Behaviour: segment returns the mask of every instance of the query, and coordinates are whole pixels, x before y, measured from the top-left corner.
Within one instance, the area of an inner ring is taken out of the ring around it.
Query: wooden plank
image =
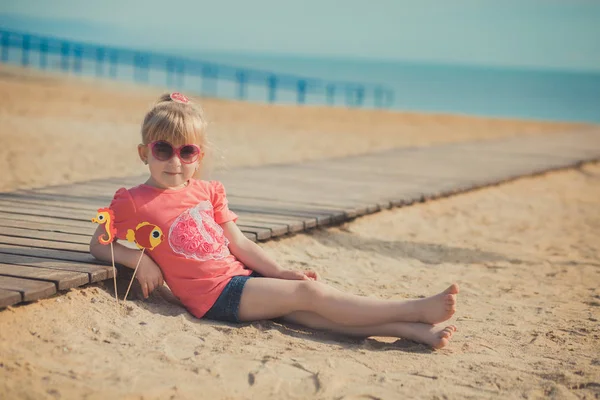
[[[428,174],[422,175],[420,167],[416,161],[427,161],[428,168],[437,169],[446,169],[446,160],[438,158],[432,160],[424,157],[415,161],[414,157],[407,160],[406,156],[400,153],[395,157],[400,158],[404,161],[392,159],[386,160],[379,160],[366,157],[351,161],[343,159],[326,164],[313,163],[300,165],[296,169],[305,170],[311,174],[319,176],[320,180],[340,181],[353,180],[355,190],[389,189],[390,184],[408,184],[419,187],[425,184],[435,184],[441,179]],[[405,168],[397,168],[398,164],[407,166]],[[348,178],[357,176],[357,179]],[[389,194],[386,190],[384,193]]]
[[[306,218],[310,222],[306,224],[311,227],[318,226],[325,226],[331,224],[334,219],[331,214],[320,214],[316,215],[311,212],[305,212],[298,210],[291,210],[284,207],[272,207],[267,206],[263,207],[257,206],[238,206],[231,208],[236,214],[251,213],[259,213],[270,214],[284,218],[289,216],[294,217]],[[344,214],[337,215],[336,220],[341,220],[346,217]]]
[[[0,263],[0,276],[10,276],[20,278],[31,279],[51,282],[55,284],[58,290],[65,290],[73,287],[77,287],[89,283],[89,279],[87,274],[67,271],[60,271],[47,268],[18,265],[12,265]]]
[[[354,196],[354,193],[349,191],[341,196],[328,188],[329,183],[336,183],[329,181],[323,183],[309,177],[305,179],[290,177],[288,180],[284,173],[279,173],[275,171],[265,170],[257,171],[250,181],[247,176],[241,173],[230,173],[223,179],[227,189],[228,195],[234,194],[238,196],[263,197],[271,198],[279,200],[290,200],[304,203],[337,207],[341,205],[351,207],[360,207],[364,206],[364,202]],[[350,181],[344,183],[350,186]]]
[[[4,199],[12,199],[22,197],[34,200],[53,202],[64,202],[82,204],[87,204],[95,202],[99,202],[109,204],[112,199],[113,194],[106,193],[105,195],[85,196],[68,195],[60,192],[56,193],[41,193],[34,190],[17,190],[17,191],[0,194],[0,197]]]
[[[274,180],[276,175],[285,176],[286,181],[301,182],[307,183],[320,182],[327,185],[340,183],[347,187],[354,189],[353,192],[373,191],[375,189],[390,188],[390,178],[397,177],[406,177],[407,173],[418,175],[418,168],[409,168],[405,170],[396,167],[395,164],[405,158],[405,152],[399,151],[398,154],[393,154],[387,157],[358,156],[334,160],[311,162],[295,165],[278,166],[278,170],[260,170],[253,172],[260,177],[267,176]],[[224,176],[224,179],[235,184],[237,180],[243,180],[246,175],[238,173],[231,173]],[[419,156],[428,161],[428,165],[436,165],[437,159],[433,159],[422,152],[416,152]],[[377,173],[370,173],[374,166]],[[421,184],[430,182],[417,182]]]
[[[234,195],[238,198],[249,197],[255,196],[259,193],[264,193],[266,198],[275,198],[279,200],[295,202],[309,205],[330,207],[342,210],[350,218],[366,214],[371,204],[361,200],[356,200],[342,196],[335,197],[327,192],[325,187],[313,188],[309,188],[308,185],[304,186],[298,185],[293,187],[280,185],[276,183],[258,182],[254,183],[239,181],[234,183],[230,180],[228,184],[231,188],[228,196]]]
[[[0,244],[4,244],[28,247],[47,249],[51,249],[73,251],[89,254],[89,245],[78,244],[66,242],[58,242],[36,239],[11,236],[7,236],[0,234]]]
[[[26,266],[31,267],[37,267],[61,271],[67,271],[85,275],[87,280],[85,283],[99,281],[113,277],[112,265],[108,265],[94,260],[92,256],[90,262],[74,262],[40,257],[35,251],[29,254],[14,254],[17,253],[25,253],[25,251],[21,252],[17,251],[13,252],[6,252],[11,250],[0,249],[0,263]]]
[[[2,289],[21,292],[22,297],[22,301],[32,301],[51,296],[56,293],[56,287],[54,283],[50,282],[40,281],[4,276],[0,276],[0,289]]]
[[[56,232],[42,231],[27,229],[7,227],[0,227],[0,233],[5,236],[13,236],[17,237],[37,239],[60,242],[65,242],[77,244],[89,244],[91,240],[91,235],[79,235]]]
[[[92,234],[86,235],[78,235],[52,231],[44,231],[2,226],[0,229],[1,236],[43,240],[49,241],[60,242],[75,244],[89,244],[91,239]],[[247,232],[259,240],[265,240],[271,237],[272,234],[270,229],[266,227],[238,225],[243,232]],[[9,242],[9,244],[17,244],[15,243]],[[0,243],[3,241],[0,238]]]
[[[32,230],[38,230],[52,232],[72,234],[83,235],[89,237],[93,235],[98,226],[97,224],[90,223],[85,227],[78,227],[61,225],[47,224],[39,222],[17,220],[0,218],[0,232],[3,232],[3,227],[12,228],[16,228]]]
[[[21,208],[14,206],[0,205],[0,212],[4,211],[15,214],[37,217],[50,217],[59,221],[72,221],[89,222],[96,213],[87,213],[70,211],[66,213],[62,209],[50,207],[49,208],[33,207]],[[330,207],[327,205],[318,204],[309,206],[300,205],[296,207],[312,209],[313,208],[322,209],[325,207],[335,210],[334,214],[342,215],[342,219],[349,218],[353,218],[360,215],[363,215],[369,211],[369,206],[364,205],[359,207],[352,205],[344,206],[344,204],[339,204],[335,207]],[[317,218],[322,220],[321,224],[324,224],[324,216],[320,212],[321,216]],[[295,196],[287,195],[290,200],[295,200]],[[290,214],[298,216],[297,212]],[[300,215],[312,216],[305,213]],[[345,206],[348,210],[342,211]]]
[[[241,230],[244,227],[258,228],[265,229],[269,229],[270,233],[269,237],[275,237],[284,235],[289,233],[289,228],[287,224],[275,223],[268,223],[263,220],[259,220],[248,218],[239,218],[237,223]]]
[[[21,255],[67,261],[71,261],[79,263],[90,264],[103,264],[105,263],[96,259],[88,252],[84,253],[75,251],[59,250],[45,248],[29,247],[6,244],[0,244],[0,253]]]
[[[229,207],[233,210],[245,210],[249,208],[253,209],[255,208],[261,210],[256,212],[263,212],[267,214],[283,215],[278,211],[290,211],[290,215],[302,218],[314,218],[317,223],[326,223],[325,219],[329,220],[338,217],[345,217],[345,211],[337,207],[323,206],[319,206],[298,202],[282,200],[275,200],[271,198],[254,196],[240,196],[233,194],[228,196],[230,199]]]
[[[0,200],[0,207],[7,210],[14,210],[14,212],[18,212],[24,209],[40,211],[52,210],[61,214],[75,214],[79,216],[84,216],[91,215],[90,219],[97,214],[97,208],[89,204],[86,206],[82,205],[78,207],[73,207],[64,203],[39,202],[29,201],[25,198],[24,199],[14,200],[6,201],[8,200]]]
[[[302,219],[289,216],[281,216],[270,214],[254,213],[244,212],[240,212],[238,215],[240,219],[239,220],[251,222],[259,222],[261,221],[274,224],[281,225],[286,225],[289,233],[302,231],[308,228]],[[316,226],[316,221],[312,220],[307,220],[313,222],[312,228]]]
[[[264,240],[268,239],[272,237],[272,233],[270,229],[262,227],[256,227],[252,226],[240,225],[238,223],[238,225],[240,229],[243,233],[248,233],[255,236],[257,240]]]
[[[25,208],[20,209],[16,207],[12,206],[8,207],[9,206],[0,205],[0,212],[10,213],[16,216],[19,215],[25,215],[37,217],[38,216],[45,217],[53,217],[59,220],[73,221],[91,222],[91,220],[95,215],[93,215],[88,218],[88,213],[84,216],[80,216],[69,214],[67,215],[63,212],[57,212],[51,209]]]
[[[6,205],[8,206],[16,204],[20,206],[25,205],[29,205],[37,207],[58,207],[62,209],[70,209],[88,212],[91,210],[95,212],[98,208],[107,207],[111,204],[109,203],[105,204],[96,200],[95,202],[89,201],[84,202],[70,201],[65,201],[61,199],[56,199],[52,200],[48,199],[42,199],[26,195],[17,196],[17,195],[9,193],[0,193],[0,205]]]
[[[91,210],[87,212],[79,210],[65,210],[59,207],[45,206],[33,206],[29,205],[25,207],[20,207],[19,205],[11,204],[0,204],[0,211],[9,212],[9,213],[53,217],[59,219],[87,221],[91,223],[91,219],[96,216],[96,210]]]
[[[27,211],[20,207],[16,207],[10,204],[0,204],[0,210],[3,209],[15,213],[25,213],[31,216],[35,216],[39,215],[45,218],[49,216],[59,223],[64,220],[65,216],[64,209],[52,206],[48,207],[39,206],[35,207],[28,207]],[[88,221],[93,212],[82,214],[80,209],[78,212],[68,212],[69,222],[75,218],[81,221]],[[354,212],[354,215],[351,211],[346,213],[350,217],[352,217],[365,212],[365,211]],[[263,238],[266,236],[263,234],[259,234]],[[368,210],[372,212],[376,210]]]
[[[70,233],[91,236],[98,227],[90,222],[81,221],[81,223],[77,222],[70,225],[62,225],[65,220],[49,217],[37,217],[29,216],[27,222],[19,219],[19,215],[11,214],[4,214],[0,213],[0,226],[48,231],[53,232]],[[282,234],[279,226],[282,222],[281,218],[265,216],[258,220],[252,220],[250,226],[257,226],[256,223],[264,222],[275,226],[264,226],[267,228],[271,228],[276,235]],[[289,222],[294,232],[303,229],[304,224],[296,219]],[[3,218],[7,215],[16,219],[8,218]]]
[[[94,183],[93,181],[89,183],[79,183],[68,185],[53,186],[36,189],[32,189],[31,192],[41,194],[61,194],[76,197],[96,197],[101,196],[110,197],[109,202],[117,190],[124,185],[104,184],[101,182]]]
[[[297,199],[307,203],[313,203],[333,205],[346,211],[352,211],[359,215],[367,214],[391,207],[390,195],[392,195],[389,178],[385,184],[378,177],[372,176],[359,176],[346,171],[334,173],[327,169],[309,170],[299,167],[297,168],[286,168],[285,172],[287,185],[292,185],[291,189],[279,182],[274,183],[282,190],[292,195]],[[233,186],[234,193],[241,194],[239,186]],[[282,172],[271,171],[268,176],[273,177]],[[266,178],[266,171],[261,171],[261,178]],[[276,192],[271,194],[275,197],[281,199],[280,195]],[[412,189],[423,188],[413,185]],[[298,196],[299,191],[302,195]]]
[[[282,166],[275,170],[264,169],[258,172],[258,176],[269,183],[273,181],[286,187],[291,186],[295,187],[299,185],[308,189],[315,188],[320,192],[321,188],[326,190],[322,193],[318,193],[319,196],[326,196],[329,194],[334,198],[339,198],[339,193],[336,193],[336,188],[340,187],[344,188],[344,198],[348,195],[359,195],[365,192],[377,193],[386,188],[390,184],[389,173],[384,176],[370,174],[366,172],[335,168],[336,160],[327,163],[310,163],[306,164]],[[281,182],[282,176],[285,177],[285,181]],[[356,197],[356,199],[361,199],[361,197]]]
[[[89,243],[95,227],[89,235],[76,235],[57,232],[40,231],[23,229],[3,226],[0,231],[3,235],[30,238],[76,243]],[[249,226],[239,225],[240,229],[255,235],[258,240],[264,240],[270,238],[272,234],[269,228],[258,226]],[[28,207],[28,212],[37,212],[41,215],[46,216],[51,216],[55,218],[61,218],[64,213],[62,210],[50,207],[45,209]],[[67,216],[74,218],[80,218],[83,222],[86,218],[87,213],[68,211]],[[0,209],[15,208],[15,206],[0,205]],[[96,215],[93,212],[87,220],[91,222],[91,218]]]
[[[350,173],[361,174],[366,181],[372,181],[376,185],[383,185],[389,187],[390,183],[416,189],[423,189],[423,185],[435,185],[452,181],[461,181],[465,179],[473,179],[474,171],[482,171],[482,163],[476,164],[471,160],[467,159],[459,160],[448,160],[448,155],[443,154],[438,157],[433,157],[425,152],[398,155],[398,160],[393,159],[389,160],[360,160],[350,163],[344,160],[329,166],[329,175]]]
[[[314,209],[304,210],[300,207],[291,207],[289,208],[284,205],[276,205],[273,203],[270,205],[255,205],[251,202],[243,205],[238,204],[234,205],[230,204],[232,211],[239,214],[246,213],[258,213],[271,214],[276,216],[287,217],[287,216],[305,218],[308,220],[307,226],[324,226],[346,219],[346,215],[342,211],[332,212],[316,212]]]
[[[256,234],[248,232],[243,232],[244,236],[245,236],[249,239],[254,242],[256,242],[258,241],[257,236]]]
[[[596,127],[590,129],[586,129],[576,132],[550,134],[525,136],[517,136],[490,141],[480,142],[466,142],[462,144],[472,147],[477,146],[480,153],[495,152],[497,151],[531,156],[540,155],[544,155],[559,158],[568,159],[572,161],[581,161],[587,159],[591,160],[600,158],[600,129]]]
[[[72,236],[64,236],[50,235],[37,232],[26,232],[24,229],[49,232],[82,235],[86,237],[84,242],[88,242],[98,226],[86,221],[76,222],[77,226],[69,225],[61,225],[66,220],[44,216],[27,216],[28,221],[23,221],[19,219],[20,215],[8,214],[17,218],[17,219],[0,218],[0,232],[10,236],[26,237],[42,239],[66,241],[73,242]],[[287,227],[284,233],[279,221],[273,222],[266,218],[262,221],[258,220],[253,220],[245,224],[241,222],[240,229],[255,233],[259,240],[263,240],[267,239],[273,235],[277,236],[287,233]],[[265,230],[271,230],[270,234]],[[19,229],[8,229],[10,228],[21,228]]]
[[[230,208],[235,212],[252,212],[279,215],[284,216],[288,215],[303,218],[314,218],[319,226],[321,226],[349,218],[348,214],[344,212],[344,210],[337,207],[332,207],[320,205],[314,205],[291,201],[275,200],[271,198],[265,198],[245,196],[238,196],[234,194],[228,196],[230,199]]]
[[[0,309],[3,308],[7,307],[20,302],[22,301],[22,296],[20,292],[16,291],[8,290],[4,289],[0,289]]]
[[[546,167],[548,163],[563,162],[559,158],[545,159],[538,157],[499,157],[492,152],[480,152],[477,147],[471,148],[467,145],[453,144],[451,149],[447,147],[437,146],[433,148],[416,149],[411,151],[398,151],[398,155],[388,154],[375,161],[367,156],[363,159],[350,163],[345,159],[332,164],[332,168],[347,170],[369,171],[375,174],[389,174],[392,169],[394,175],[401,174],[411,181],[414,174],[436,178],[445,178],[460,182],[468,181],[481,184],[487,184],[497,177],[506,178],[507,173],[513,171],[518,174],[522,171],[527,171],[532,167]]]
[[[542,171],[544,170],[568,166],[580,163],[582,160],[582,156],[570,155],[563,153],[559,153],[546,148],[538,148],[529,149],[518,143],[514,143],[509,147],[507,142],[495,147],[487,144],[487,148],[466,142],[463,146],[457,148],[457,152],[468,153],[473,157],[479,157],[489,162],[507,163],[504,165],[525,168],[536,168]],[[593,156],[593,149],[589,154]]]
[[[74,220],[62,219],[45,216],[25,214],[12,213],[0,211],[0,220],[11,220],[33,222],[37,222],[41,224],[56,226],[87,227],[94,224],[91,223],[91,217],[89,221],[78,220]]]

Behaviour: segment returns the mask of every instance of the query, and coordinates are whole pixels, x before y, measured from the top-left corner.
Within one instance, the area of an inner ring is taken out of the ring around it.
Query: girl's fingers
[[[291,279],[297,280],[301,280],[305,279],[305,275],[303,273],[296,271],[291,271],[290,276]]]
[[[149,291],[148,293],[149,295],[158,287],[157,282],[151,282],[153,283],[149,285]]]
[[[316,280],[314,281],[318,280],[318,274],[316,272],[312,271],[306,271],[305,274],[305,276],[309,277],[311,279]]]

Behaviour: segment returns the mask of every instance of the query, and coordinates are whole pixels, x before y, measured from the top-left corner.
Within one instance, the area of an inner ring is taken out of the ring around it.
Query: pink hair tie
[[[176,92],[172,93],[170,95],[171,100],[178,103],[185,104],[189,103],[189,99],[184,95],[180,93]]]

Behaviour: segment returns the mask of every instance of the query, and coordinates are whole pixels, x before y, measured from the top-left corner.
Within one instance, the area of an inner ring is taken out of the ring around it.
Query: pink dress
[[[229,210],[224,187],[221,182],[196,180],[191,179],[187,187],[178,190],[160,189],[143,184],[129,189],[122,188],[117,191],[110,206],[115,215],[114,225],[117,230],[117,239],[125,240],[128,230],[135,230],[139,223],[147,222],[160,228],[163,233],[162,241],[152,250],[146,250],[147,254],[158,264],[169,287],[193,315],[200,318],[210,309],[232,277],[240,275],[249,275],[253,272],[246,268],[229,252],[227,239],[220,225],[237,219],[237,215]]]

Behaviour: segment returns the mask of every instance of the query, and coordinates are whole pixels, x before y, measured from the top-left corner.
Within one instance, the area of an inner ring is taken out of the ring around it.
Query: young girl
[[[379,299],[344,293],[320,281],[315,272],[286,270],[276,263],[256,244],[245,237],[235,223],[237,216],[229,209],[224,187],[220,182],[193,179],[199,175],[207,144],[204,119],[201,110],[180,93],[164,94],[145,117],[142,126],[142,142],[138,147],[139,158],[149,167],[150,176],[146,182],[130,189],[121,188],[116,193],[110,207],[113,212],[117,239],[147,243],[136,275],[145,297],[166,280],[172,292],[194,316],[236,323],[247,321],[279,318],[315,329],[321,329],[359,337],[378,336],[402,337],[424,343],[436,348],[444,347],[457,329],[452,325],[437,325],[451,318],[455,312],[458,287],[455,283],[439,294],[427,298],[405,301]],[[135,269],[141,252],[115,243],[114,250],[115,262]],[[100,226],[91,241],[90,248],[92,255],[101,260],[111,260],[111,248],[97,242],[104,229]]]

